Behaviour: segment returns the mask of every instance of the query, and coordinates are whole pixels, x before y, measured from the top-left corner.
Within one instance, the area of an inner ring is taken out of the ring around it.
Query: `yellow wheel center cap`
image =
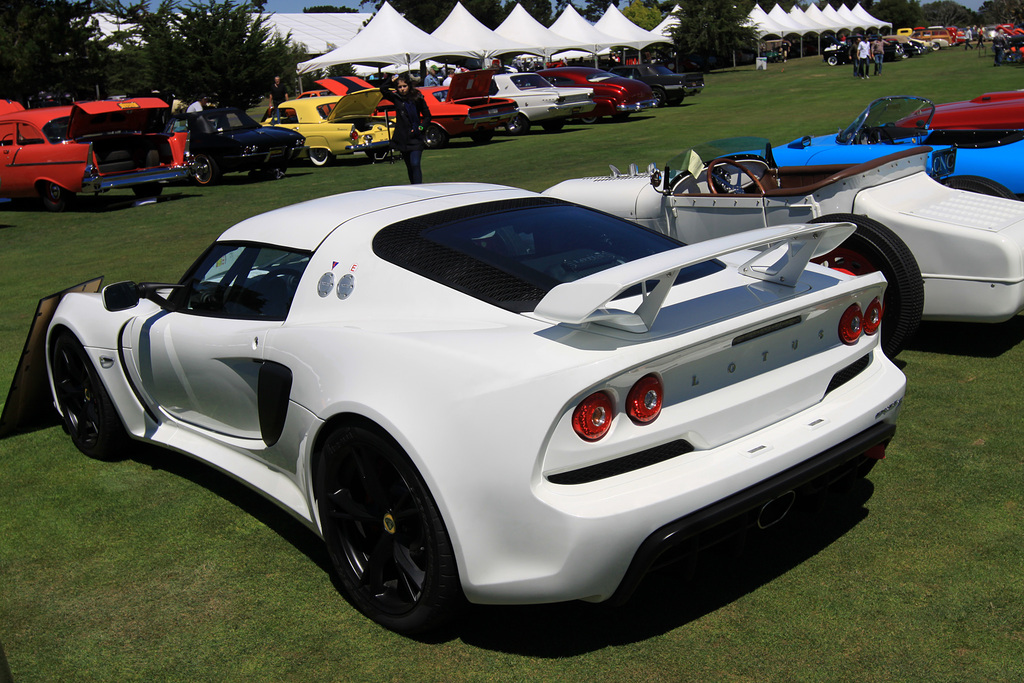
[[[391,514],[387,513],[383,519],[383,525],[386,532],[393,535],[396,531],[396,524],[395,520]]]

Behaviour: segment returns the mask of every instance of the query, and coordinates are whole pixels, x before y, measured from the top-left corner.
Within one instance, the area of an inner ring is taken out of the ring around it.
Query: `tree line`
[[[262,101],[275,75],[290,76],[298,62],[309,58],[306,47],[276,34],[263,13],[265,0],[163,0],[153,9],[143,0],[0,0],[0,96],[31,105],[44,98],[91,99],[112,95],[173,94],[185,99],[208,93],[220,104],[248,108]],[[634,0],[621,11],[642,28],[652,29],[678,4],[679,25],[673,30],[674,48],[679,54],[722,55],[754,45],[757,36],[744,23],[756,0]],[[1024,0],[988,0],[977,13],[951,0],[921,4],[916,0],[860,0],[869,12],[897,27],[939,24],[960,25],[1013,22],[1022,15]],[[391,0],[391,4],[416,26],[430,33],[448,16],[456,1]],[[488,28],[496,28],[514,7],[517,0],[463,0],[463,5]],[[549,26],[570,0],[518,0],[541,24]],[[608,0],[577,0],[577,8],[587,20],[596,21],[605,11]],[[353,10],[320,5],[308,7],[309,12]],[[383,0],[363,2],[366,11],[375,11]],[[114,23],[105,31],[100,29],[100,16]],[[784,10],[792,7],[796,0],[780,0]]]

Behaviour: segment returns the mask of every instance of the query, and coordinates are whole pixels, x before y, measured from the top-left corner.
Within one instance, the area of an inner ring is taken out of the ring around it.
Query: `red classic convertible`
[[[137,196],[154,196],[160,194],[163,182],[189,178],[188,133],[171,134],[163,132],[168,105],[157,97],[110,101],[80,102],[75,105],[24,110],[6,107],[7,113],[0,115],[0,196],[11,198],[40,197],[45,208],[51,211],[62,211],[75,194],[83,192],[99,193],[112,189],[131,187]]]
[[[518,112],[517,104],[511,99],[489,96],[493,72],[488,69],[456,73],[449,86],[428,87],[418,88],[424,97],[430,111],[431,121],[425,132],[425,143],[428,148],[443,148],[452,137],[469,136],[474,142],[487,142],[493,137],[497,128],[505,125],[515,117]],[[385,101],[377,109],[377,115],[393,115],[393,105]]]
[[[584,87],[593,89],[592,99],[597,105],[593,111],[578,117],[585,123],[592,123],[602,116],[611,116],[617,120],[625,119],[632,113],[657,106],[657,101],[650,86],[640,81],[615,75],[600,69],[585,67],[560,67],[537,72],[553,85],[560,87]]]

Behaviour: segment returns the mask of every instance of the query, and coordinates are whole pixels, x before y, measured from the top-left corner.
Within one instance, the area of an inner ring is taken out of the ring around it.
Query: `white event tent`
[[[534,46],[538,54],[542,54],[546,61],[550,59],[551,55],[557,52],[570,49],[584,49],[586,43],[559,34],[552,30],[545,27],[528,13],[521,5],[517,3],[506,19],[494,31],[500,36]]]
[[[484,60],[505,54],[533,53],[543,56],[543,51],[538,48],[501,35],[489,29],[475,18],[461,3],[457,2],[455,6],[442,24],[430,34],[435,38],[473,51],[473,56]]]
[[[643,48],[655,43],[671,43],[672,41],[659,33],[642,29],[622,14],[614,3],[610,3],[603,16],[594,24],[594,28],[618,40],[615,46],[631,47],[639,51]]]
[[[353,63],[374,66],[405,64],[410,70],[413,64],[430,58],[442,56],[461,57],[473,57],[472,50],[442,41],[421,30],[403,18],[389,3],[385,2],[365,28],[353,37],[351,41],[328,53],[297,65],[298,72],[302,73],[342,63]]]
[[[596,62],[598,53],[604,50],[620,44],[617,39],[599,30],[593,25],[588,22],[578,13],[573,5],[569,3],[565,7],[559,17],[552,25],[550,30],[558,34],[579,42],[577,49],[593,54]]]

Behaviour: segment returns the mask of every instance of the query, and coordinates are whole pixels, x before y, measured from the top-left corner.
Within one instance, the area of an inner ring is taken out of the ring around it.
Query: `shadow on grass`
[[[779,577],[826,548],[868,516],[864,505],[873,494],[873,485],[867,479],[858,479],[849,493],[829,496],[820,510],[805,504],[770,529],[749,535],[741,553],[714,548],[701,555],[692,578],[678,565],[671,565],[648,575],[625,606],[573,602],[544,605],[510,606],[468,605],[454,625],[415,638],[422,643],[435,644],[456,640],[490,650],[537,657],[558,658],[599,650],[608,646],[641,641],[673,630],[719,609]],[[342,595],[348,599],[334,574],[326,547],[317,534],[260,494],[206,464],[162,447],[139,443],[129,459],[175,475],[203,487],[239,508],[285,539],[323,571]]]
[[[848,494],[831,497],[821,511],[798,510],[770,529],[749,536],[744,549],[738,557],[723,550],[712,550],[700,557],[693,578],[687,578],[680,565],[671,565],[648,575],[628,602],[622,607],[578,602],[530,606],[470,606],[448,633],[426,642],[441,642],[452,637],[484,649],[534,657],[561,658],[644,640],[683,626],[717,610],[779,577],[826,548],[862,521],[869,514],[864,505],[874,491],[870,480],[860,479]]]
[[[326,573],[331,573],[331,564],[324,544],[317,534],[265,497],[240,482],[205,463],[174,451],[157,446],[134,441],[129,459],[157,470],[161,470],[185,479],[212,492],[254,518],[289,542]]]
[[[1015,347],[1024,340],[1024,316],[1018,315],[1006,322],[994,324],[938,322],[922,322],[914,338],[906,348],[917,351],[974,357],[995,358]]]
[[[94,195],[77,195],[62,213],[66,214],[85,213],[99,213],[122,210],[154,203],[163,203],[185,199],[201,197],[202,195],[190,193],[187,187],[177,186],[166,188],[163,194],[157,197],[142,197],[104,194]],[[15,213],[47,213],[40,200],[23,198],[4,205],[4,211]]]

